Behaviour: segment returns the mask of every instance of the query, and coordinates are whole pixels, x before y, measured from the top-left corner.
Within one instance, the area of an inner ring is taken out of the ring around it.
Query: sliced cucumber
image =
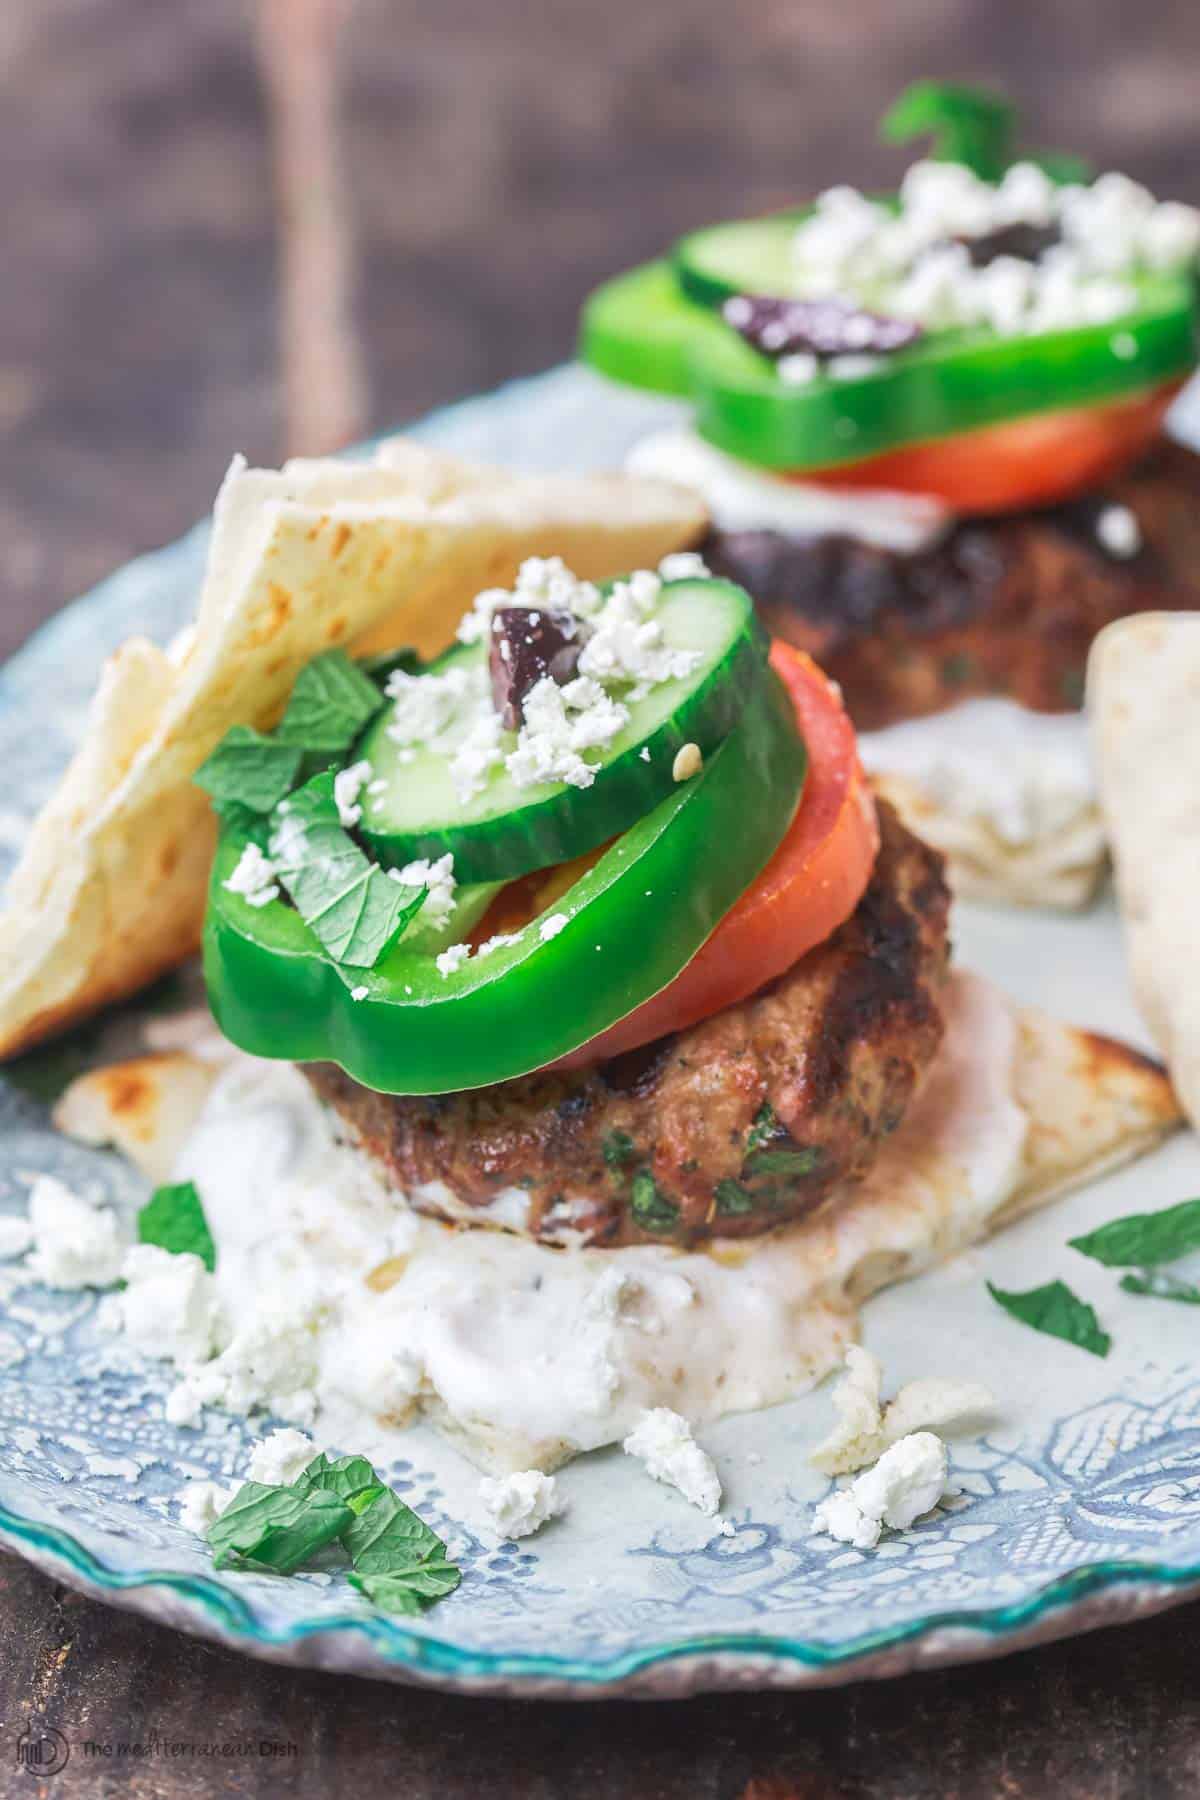
[[[598,772],[588,788],[557,783],[519,788],[500,763],[478,796],[460,802],[451,773],[455,742],[469,731],[474,714],[451,727],[446,748],[403,750],[389,737],[390,709],[373,721],[357,753],[372,764],[374,792],[364,791],[360,832],[379,861],[398,868],[415,859],[453,854],[456,877],[464,883],[504,880],[576,858],[629,828],[675,789],[673,762],[685,744],[695,744],[706,756],[725,738],[765,678],[767,643],[748,594],[723,581],[687,580],[665,585],[656,613],[666,647],[700,652],[702,660],[691,676],[662,683],[643,698],[630,702],[627,726],[604,750],[591,755]],[[483,645],[453,651],[454,660],[482,664],[487,652]],[[508,750],[516,745],[515,733],[502,738]]]
[[[788,297],[795,293],[794,236],[798,225],[808,209],[799,209],[765,218],[731,222],[697,230],[679,240],[672,251],[674,273],[680,289],[688,299],[708,309],[719,307],[728,299],[738,294]]]
[[[611,378],[643,389],[684,396],[690,391],[685,347],[697,320],[697,308],[682,295],[670,264],[661,261],[643,266],[608,281],[589,297],[582,314],[579,349],[584,360]]]

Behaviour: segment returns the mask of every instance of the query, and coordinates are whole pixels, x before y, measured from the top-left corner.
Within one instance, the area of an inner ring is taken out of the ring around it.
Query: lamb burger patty
[[[839,1185],[866,1173],[883,1138],[896,1128],[936,1053],[942,1035],[939,990],[948,957],[948,892],[939,858],[880,805],[881,846],[871,880],[855,912],[833,935],[756,995],[674,1036],[587,1069],[531,1075],[483,1089],[432,1097],[388,1096],[365,1089],[332,1064],[307,1065],[305,1072],[320,1097],[335,1111],[343,1135],[367,1154],[383,1178],[421,1211],[562,1241],[571,1233],[600,1246],[752,1236],[812,1211]]]

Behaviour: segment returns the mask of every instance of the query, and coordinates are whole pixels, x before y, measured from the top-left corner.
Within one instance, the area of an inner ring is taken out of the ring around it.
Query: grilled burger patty
[[[702,548],[709,567],[753,592],[771,633],[808,651],[841,683],[855,726],[866,731],[935,711],[971,695],[1005,695],[1034,711],[1065,711],[1081,705],[1086,655],[1097,632],[1115,618],[1146,610],[1192,609],[1200,605],[1200,456],[1165,438],[1149,458],[1093,496],[1055,509],[960,523],[942,543],[917,553],[894,553],[845,537],[791,538],[772,531],[712,532]],[[1101,517],[1113,506],[1132,511],[1142,543],[1132,556],[1105,547]]]
[[[345,1136],[368,1154],[386,1178],[426,1212],[516,1227],[551,1240],[572,1231],[607,1247],[646,1241],[686,1244],[710,1237],[755,1235],[811,1211],[840,1183],[865,1173],[882,1139],[898,1125],[941,1040],[939,988],[948,957],[948,895],[940,859],[880,805],[881,847],[871,880],[855,913],[834,935],[756,996],[676,1035],[584,1071],[536,1074],[480,1090],[422,1098],[382,1095],[361,1087],[333,1064],[306,1066],[311,1085],[339,1116]]]

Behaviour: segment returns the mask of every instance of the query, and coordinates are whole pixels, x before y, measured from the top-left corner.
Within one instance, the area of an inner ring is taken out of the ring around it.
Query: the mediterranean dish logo
[[[93,1738],[77,1739],[73,1749],[78,1760],[89,1762],[166,1760],[171,1761],[215,1760],[288,1759],[298,1756],[298,1746],[294,1742],[265,1737],[212,1740],[169,1738],[152,1731],[139,1738],[102,1740]],[[72,1745],[60,1730],[28,1723],[16,1742],[16,1765],[35,1778],[41,1779],[61,1773],[72,1756]]]
[[[70,1745],[64,1735],[53,1727],[34,1727],[30,1722],[17,1740],[16,1758],[18,1767],[22,1768],[32,1776],[42,1778],[60,1773],[70,1759]]]

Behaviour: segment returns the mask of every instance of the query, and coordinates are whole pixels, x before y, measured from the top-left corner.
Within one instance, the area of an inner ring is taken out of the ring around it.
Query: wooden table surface
[[[666,7],[570,0],[261,0],[286,38],[314,8],[343,9],[341,176],[333,211],[350,271],[353,336],[332,359],[341,415],[374,429],[569,353],[578,298],[603,274],[650,254],[686,225],[782,203],[838,178],[883,185],[897,165],[873,140],[872,122],[902,83],[918,74],[973,75],[1004,84],[1026,104],[1032,142],[1082,149],[1180,197],[1200,193],[1200,17],[1192,0],[1043,0],[1035,9],[969,0],[738,0],[678,0]],[[43,1791],[185,1795],[632,1797],[856,1797],[1196,1795],[1200,1790],[1200,1606],[994,1664],[807,1696],[727,1696],[665,1706],[525,1704],[459,1699],[257,1665],[84,1600],[0,1557],[0,1795],[37,1792],[14,1758],[25,1719],[60,1730],[74,1746],[71,1763]],[[278,266],[303,273],[305,258],[276,227],[277,192],[310,197],[312,136],[293,116],[301,173],[272,179],[271,133],[247,0],[42,0],[0,10],[0,189],[9,223],[0,305],[0,653],[125,557],[174,536],[206,508],[232,450],[276,461],[302,422],[331,416],[278,323]],[[295,1745],[294,1754],[221,1763],[86,1759],[80,1744],[154,1735],[164,1739],[243,1738]],[[302,59],[273,89],[309,105],[326,59]]]

